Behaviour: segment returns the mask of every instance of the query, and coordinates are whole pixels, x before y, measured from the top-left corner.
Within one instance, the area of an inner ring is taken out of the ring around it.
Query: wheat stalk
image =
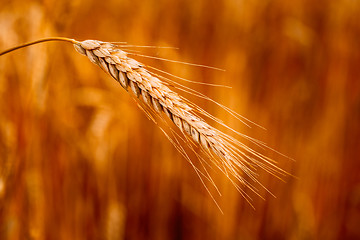
[[[234,184],[240,191],[245,198],[249,201],[249,196],[237,186],[234,180],[237,180],[244,185],[256,192],[255,187],[243,177],[243,174],[247,175],[252,181],[263,186],[257,179],[255,171],[257,166],[264,169],[274,175],[284,175],[287,173],[276,166],[276,162],[269,158],[257,152],[236,139],[211,126],[196,113],[200,113],[213,117],[191,102],[190,102],[169,88],[167,84],[154,74],[149,71],[145,66],[132,58],[128,57],[128,53],[120,49],[118,45],[112,43],[93,40],[77,41],[72,39],[55,37],[43,39],[15,47],[0,53],[0,56],[17,49],[46,41],[66,41],[72,43],[78,53],[88,57],[89,60],[100,67],[117,81],[124,89],[132,94],[151,115],[156,115],[162,120],[165,114],[176,126],[182,132],[185,141],[195,153],[194,145],[198,147],[206,156],[206,158],[222,171]],[[263,143],[242,135],[244,137],[258,145],[264,146]],[[180,145],[176,147],[188,158]],[[199,176],[199,170],[193,165]],[[206,178],[211,180],[210,176],[207,174]],[[203,160],[202,156],[198,155],[199,159]]]

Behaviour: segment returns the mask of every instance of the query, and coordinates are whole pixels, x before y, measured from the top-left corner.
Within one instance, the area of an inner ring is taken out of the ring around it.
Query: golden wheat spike
[[[254,188],[243,176],[245,173],[252,181],[261,185],[257,180],[255,172],[256,167],[260,167],[272,174],[277,175],[284,175],[287,173],[276,166],[273,160],[257,152],[236,139],[211,126],[204,120],[197,115],[198,112],[204,113],[204,111],[169,88],[165,82],[161,80],[149,71],[139,62],[129,57],[127,53],[119,48],[116,44],[94,40],[77,41],[72,39],[64,38],[46,38],[12,48],[0,53],[0,56],[20,48],[47,41],[66,41],[73,44],[77,52],[88,57],[89,60],[100,67],[117,81],[127,91],[134,95],[142,105],[150,109],[152,113],[157,115],[160,119],[165,115],[179,128],[185,137],[185,143],[189,144],[193,151],[192,145],[195,145],[201,149],[211,163],[213,163],[236,185],[233,180],[235,179],[255,192]],[[262,143],[250,138],[246,137],[257,144],[264,145]],[[206,115],[211,116],[211,115],[205,112]]]

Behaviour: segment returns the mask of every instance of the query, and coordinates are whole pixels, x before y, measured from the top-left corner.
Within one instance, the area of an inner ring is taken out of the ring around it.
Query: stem
[[[62,41],[69,42],[73,44],[77,43],[79,42],[73,39],[62,37],[48,37],[50,38],[45,38],[41,39],[31,42],[20,45],[17,46],[6,50],[2,52],[0,52],[0,56],[4,55],[11,52],[28,46],[33,45],[44,42],[51,41]]]

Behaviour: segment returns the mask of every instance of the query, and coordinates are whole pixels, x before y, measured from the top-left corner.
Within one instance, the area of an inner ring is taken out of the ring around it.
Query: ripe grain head
[[[93,40],[88,40],[80,42],[74,43],[74,47],[79,53],[88,57],[91,62],[99,66],[112,77],[119,82],[123,88],[134,96],[152,120],[154,114],[159,119],[169,118],[181,132],[183,136],[173,135],[173,137],[180,137],[197,155],[201,161],[204,161],[203,154],[208,162],[213,164],[219,169],[238,187],[237,181],[256,192],[255,188],[251,182],[245,180],[244,175],[251,179],[252,183],[261,184],[257,179],[255,171],[258,166],[275,175],[285,175],[286,172],[277,167],[273,160],[257,152],[235,138],[213,127],[200,117],[198,113],[215,118],[194,104],[185,99],[170,88],[167,83],[161,80],[147,69],[144,65],[129,57],[127,53],[114,44],[110,43]],[[264,146],[263,144],[246,136],[242,136],[255,143]],[[183,154],[190,161],[182,147],[177,147]],[[242,190],[238,188],[244,197],[248,198]],[[198,148],[203,153],[198,155]],[[210,179],[209,175],[204,177]],[[176,144],[178,141],[171,141]]]
[[[162,129],[170,141],[191,164],[207,190],[203,178],[208,180],[216,188],[215,184],[207,170],[207,166],[214,166],[224,173],[249,203],[251,199],[239,185],[238,182],[259,195],[256,185],[266,188],[258,181],[256,170],[261,168],[273,175],[280,177],[288,174],[277,166],[274,160],[256,151],[234,137],[223,132],[207,123],[201,116],[202,115],[214,120],[236,133],[243,138],[261,147],[268,148],[264,143],[235,131],[207,112],[178,94],[170,86],[164,79],[153,73],[144,65],[132,58],[116,44],[94,40],[77,41],[73,39],[55,37],[42,39],[12,48],[0,53],[0,56],[17,49],[47,41],[65,41],[73,44],[77,52],[88,57],[91,62],[97,65],[117,81],[127,91],[135,98],[139,106],[154,123],[157,119],[165,121],[168,117],[181,132],[181,134],[177,133],[168,125],[172,133],[168,134]],[[245,119],[230,109],[199,93],[194,94],[213,102],[221,107],[240,120]],[[188,148],[193,151],[199,160],[201,169],[193,164],[184,147]],[[190,88],[189,92],[195,93]]]

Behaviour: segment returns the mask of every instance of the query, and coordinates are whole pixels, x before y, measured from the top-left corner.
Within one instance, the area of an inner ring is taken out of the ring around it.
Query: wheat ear
[[[20,48],[46,41],[52,41],[57,40],[71,42],[74,46],[77,52],[88,57],[91,62],[99,66],[116,80],[127,91],[131,93],[146,107],[161,118],[165,114],[181,131],[185,137],[187,143],[197,145],[206,155],[209,160],[223,172],[225,173],[232,182],[236,179],[246,186],[256,192],[255,188],[241,175],[245,174],[253,181],[261,185],[257,179],[255,171],[257,166],[262,168],[274,175],[285,174],[286,172],[277,167],[273,160],[257,152],[243,143],[232,137],[209,125],[207,122],[197,115],[199,112],[208,116],[210,115],[169,88],[167,84],[149,71],[139,62],[129,57],[127,53],[119,48],[116,44],[94,40],[77,41],[72,39],[62,38],[47,38],[19,46],[0,53],[0,56],[4,54]],[[252,141],[256,144],[264,145],[262,143],[248,137],[245,138]]]

